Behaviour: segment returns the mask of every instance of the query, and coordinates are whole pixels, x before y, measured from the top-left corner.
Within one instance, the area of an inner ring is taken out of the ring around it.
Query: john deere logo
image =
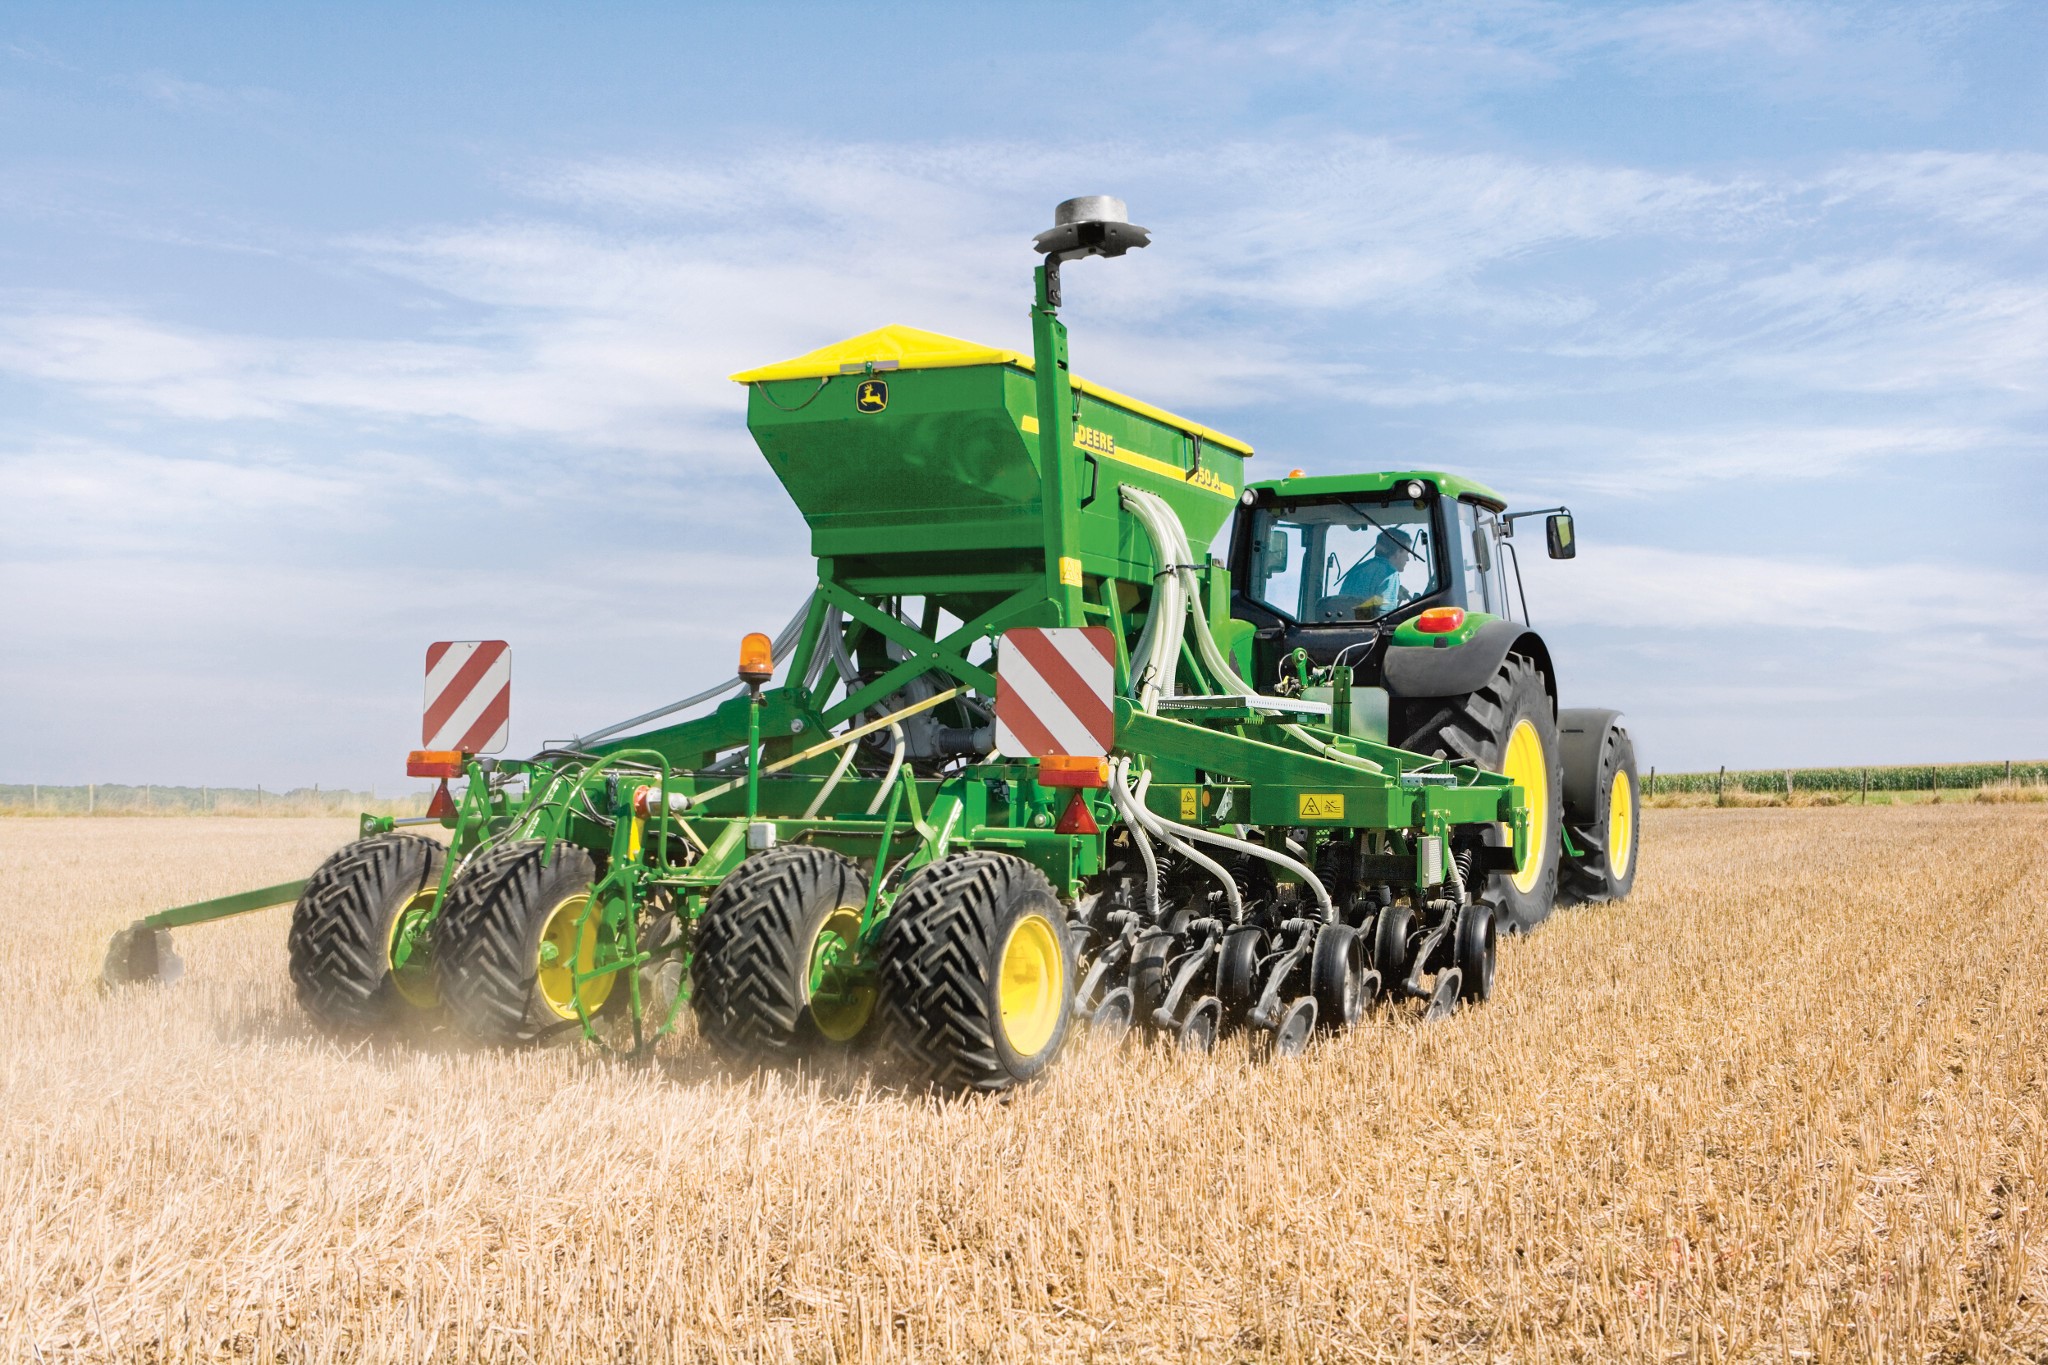
[[[861,381],[857,387],[856,396],[856,406],[858,411],[866,413],[882,412],[888,404],[888,387],[886,381],[872,378]]]

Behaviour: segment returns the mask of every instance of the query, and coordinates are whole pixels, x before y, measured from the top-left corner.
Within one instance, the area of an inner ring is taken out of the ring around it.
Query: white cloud
[[[2025,642],[2025,656],[2039,667],[2048,654],[2048,577],[1930,560],[1861,565],[1783,557],[1704,553],[1643,546],[1587,544],[1564,572],[1543,573],[1544,622],[1697,630],[1731,628],[1760,632],[1854,632],[1865,635],[1921,638],[1936,630],[1950,637],[1971,634]]]
[[[1600,494],[1632,498],[1664,497],[1706,484],[1739,480],[1810,481],[1854,476],[1868,466],[1889,460],[1963,454],[2006,446],[2012,435],[1997,428],[1911,424],[1891,426],[1757,425],[1735,427],[1676,424],[1653,430],[1585,425],[1508,424],[1486,432],[1485,443],[1500,458],[1546,456],[1556,485]]]
[[[1877,201],[1929,218],[1989,233],[2036,239],[2048,234],[2048,154],[2014,151],[1976,152],[1923,151],[1854,157],[1821,179],[1821,188],[1844,200],[1854,197]]]

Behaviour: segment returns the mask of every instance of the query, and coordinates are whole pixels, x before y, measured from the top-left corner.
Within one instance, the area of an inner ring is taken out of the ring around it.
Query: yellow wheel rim
[[[394,986],[402,999],[417,1009],[432,1010],[440,1004],[428,948],[429,937],[427,919],[435,903],[436,889],[425,889],[410,897],[394,917],[387,949],[387,962]]]
[[[1607,844],[1609,874],[1616,879],[1624,878],[1630,869],[1633,850],[1634,792],[1626,771],[1617,770],[1613,777],[1608,798]]]
[[[848,1043],[861,1034],[872,1014],[877,994],[872,984],[844,984],[857,952],[861,928],[861,908],[856,906],[841,906],[823,921],[809,948],[805,998],[820,1034],[833,1042]]]
[[[1005,1037],[1014,1053],[1029,1060],[1048,1046],[1058,1027],[1065,1004],[1064,961],[1057,929],[1044,915],[1032,913],[1019,920],[1004,943],[999,961],[998,990],[1000,1020]]]
[[[1550,835],[1548,823],[1551,775],[1549,762],[1539,733],[1531,720],[1524,716],[1511,730],[1500,771],[1523,789],[1524,799],[1530,813],[1530,845],[1523,869],[1510,879],[1516,890],[1525,894],[1534,890],[1540,877]],[[1506,840],[1512,847],[1513,835],[1511,827],[1502,826]]]
[[[544,923],[536,961],[538,990],[547,1007],[560,1018],[573,1021],[579,1017],[578,997],[584,1014],[595,1013],[608,998],[615,980],[612,974],[587,980],[577,987],[575,974],[589,971],[596,961],[599,936],[599,916],[594,913],[583,919],[589,896],[580,892],[557,903]]]

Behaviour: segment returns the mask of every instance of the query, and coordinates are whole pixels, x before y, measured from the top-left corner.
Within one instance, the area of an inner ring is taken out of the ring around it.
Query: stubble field
[[[868,1087],[857,1073],[727,1075],[687,1040],[655,1068],[623,1068],[576,1047],[508,1056],[472,1051],[438,1034],[354,1045],[322,1038],[297,1012],[284,971],[285,910],[178,935],[190,971],[178,987],[103,997],[94,981],[107,934],[146,909],[301,876],[351,833],[346,821],[0,820],[0,970],[9,1017],[0,1045],[0,1350],[10,1360],[1018,1360],[2048,1359],[2048,808],[1948,806],[1859,809],[1650,811],[1637,896],[1626,905],[1569,911],[1503,952],[1496,1002],[1434,1026],[1385,1011],[1284,1066],[1252,1063],[1241,1046],[1196,1059],[1148,1043],[1078,1045],[1048,1083],[1011,1101],[945,1102]]]

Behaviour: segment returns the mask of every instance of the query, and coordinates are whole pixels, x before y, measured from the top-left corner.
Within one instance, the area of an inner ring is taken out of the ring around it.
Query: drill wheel
[[[1344,923],[1325,923],[1317,929],[1311,964],[1311,983],[1318,1017],[1325,1027],[1332,1029],[1351,1027],[1361,1017],[1368,998],[1369,979],[1365,963],[1365,943],[1358,930]]]
[[[1196,1001],[1180,1024],[1177,1033],[1178,1044],[1183,1051],[1206,1054],[1213,1052],[1220,1032],[1224,1008],[1220,998],[1213,996],[1206,996]]]
[[[793,1060],[823,1043],[846,1044],[861,1036],[874,1012],[875,989],[850,971],[857,953],[866,888],[857,867],[842,854],[813,846],[789,845],[753,855],[721,883],[710,898],[697,929],[693,1000],[701,1034],[731,1060]]]
[[[288,940],[289,970],[300,1006],[323,1028],[343,1032],[369,1032],[395,1023],[409,1013],[438,1006],[427,927],[430,921],[445,853],[440,843],[416,835],[391,833],[351,843],[329,857],[308,880],[294,908]]]
[[[556,841],[550,856],[546,843],[536,840],[507,844],[481,854],[453,883],[436,926],[435,953],[443,997],[458,1028],[476,1041],[499,1046],[522,1046],[577,1031],[584,1017],[597,1015],[615,995],[626,999],[623,978],[613,973],[578,982],[575,978],[612,954],[610,932],[589,904],[596,866],[588,853],[576,845]]]
[[[1058,1055],[1070,1029],[1077,974],[1070,937],[1061,931],[1066,917],[1049,881],[1034,865],[1006,852],[972,851],[953,855],[918,872],[905,887],[883,925],[880,948],[883,1005],[892,1049],[916,1078],[946,1089],[1001,1091],[1039,1078]]]

